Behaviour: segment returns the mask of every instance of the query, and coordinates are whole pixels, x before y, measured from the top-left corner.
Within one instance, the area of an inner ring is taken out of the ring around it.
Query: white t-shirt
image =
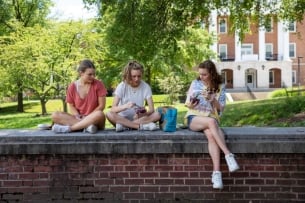
[[[142,81],[138,87],[134,88],[124,82],[120,83],[115,90],[114,95],[118,96],[120,99],[119,105],[122,105],[131,102],[135,103],[137,106],[144,107],[145,103],[145,102],[148,98],[152,97],[152,92],[151,88],[146,82]],[[124,111],[119,113],[122,116],[127,117],[131,120],[133,119],[131,119],[135,113],[135,109],[128,109]]]

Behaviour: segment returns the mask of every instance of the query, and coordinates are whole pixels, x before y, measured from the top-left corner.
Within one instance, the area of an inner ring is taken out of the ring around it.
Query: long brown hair
[[[219,92],[219,86],[222,82],[222,78],[220,74],[218,74],[215,63],[214,62],[210,60],[206,60],[198,65],[198,68],[208,69],[207,70],[211,77],[211,87],[209,87],[210,90],[214,90],[215,92]],[[199,77],[196,79],[200,80],[200,77]]]
[[[129,61],[127,65],[124,67],[123,74],[123,81],[125,81],[128,85],[132,81],[131,74],[131,70],[140,70],[143,76],[144,70],[144,69],[142,65],[138,62],[134,60],[131,61]]]

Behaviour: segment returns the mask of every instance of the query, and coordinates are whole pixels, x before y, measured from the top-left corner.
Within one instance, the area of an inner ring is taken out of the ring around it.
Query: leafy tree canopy
[[[125,21],[126,23],[136,15],[144,21],[141,22],[145,23],[147,19],[146,13],[152,17],[151,20],[161,27],[170,20],[175,30],[183,30],[188,25],[192,24],[197,21],[200,21],[209,24],[209,18],[212,11],[216,9],[219,15],[228,15],[231,23],[232,23],[231,32],[235,32],[239,33],[241,38],[248,32],[249,26],[249,22],[255,22],[260,26],[265,25],[266,19],[272,16],[277,16],[279,20],[290,21],[297,21],[299,22],[303,20],[305,9],[305,1],[301,0],[213,0],[209,1],[195,0],[161,0],[157,1],[143,0],[126,0],[122,1],[118,0],[85,0],[83,1],[89,4],[96,4],[100,10],[100,16],[103,17],[108,11],[117,13],[115,17],[119,21]],[[145,7],[139,7],[139,5],[147,5],[145,6],[151,10],[145,10]],[[161,10],[153,9],[155,4],[155,8],[159,8]],[[168,32],[174,31],[167,28]]]
[[[12,31],[13,27],[10,26],[9,22],[12,21],[17,21],[21,23],[25,27],[33,26],[36,24],[44,24],[46,18],[49,13],[49,9],[53,4],[51,0],[0,0],[1,9],[0,16],[0,35],[7,33],[11,31]]]

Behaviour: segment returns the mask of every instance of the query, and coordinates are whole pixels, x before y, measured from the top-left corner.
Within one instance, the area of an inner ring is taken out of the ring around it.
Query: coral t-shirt
[[[94,80],[91,84],[89,91],[85,98],[81,98],[78,93],[77,88],[77,83],[75,82],[71,83],[68,88],[67,91],[66,102],[70,104],[73,104],[78,111],[80,115],[88,115],[95,110],[95,108],[99,105],[98,100],[99,97],[103,97],[107,95],[107,91],[104,85],[100,80],[94,79]]]

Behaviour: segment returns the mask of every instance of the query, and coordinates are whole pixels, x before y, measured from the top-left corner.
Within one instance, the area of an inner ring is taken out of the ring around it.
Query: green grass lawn
[[[259,100],[228,103],[227,104],[221,120],[221,126],[224,127],[255,126],[259,127],[266,126],[283,127],[304,126],[305,123],[302,112],[305,112],[305,96],[296,96],[294,97],[285,97],[273,99]],[[47,104],[47,110],[49,115],[45,116],[40,116],[41,110],[39,101],[24,101],[24,113],[16,113],[16,103],[5,103],[0,105],[0,129],[34,129],[39,123],[51,123],[50,118],[51,113],[58,110],[62,110],[62,104],[60,100],[50,100]],[[175,103],[174,105],[178,110],[177,124],[183,123],[183,118],[187,110],[182,103]],[[166,95],[155,95],[154,100],[156,103],[155,107],[166,105],[165,101]],[[112,97],[107,97],[105,112],[109,111],[112,103]],[[110,123],[106,122],[106,127],[111,129]]]
[[[41,115],[41,107],[39,101],[24,101],[24,113],[16,113],[16,107],[17,103],[16,102],[0,104],[0,129],[35,129],[38,124],[45,123],[51,123],[50,116],[52,112],[60,110],[61,112],[63,108],[61,100],[52,100],[48,101],[46,106],[48,115],[44,116]],[[154,98],[155,103],[155,107],[162,106],[166,105],[165,100],[166,102],[166,95],[155,95]],[[183,104],[174,104],[180,111],[178,117],[178,123],[183,123],[183,115],[187,111]],[[106,102],[106,107],[104,112],[110,111],[109,110],[113,101],[113,97],[107,97]],[[106,120],[106,128],[110,128],[113,126]]]

